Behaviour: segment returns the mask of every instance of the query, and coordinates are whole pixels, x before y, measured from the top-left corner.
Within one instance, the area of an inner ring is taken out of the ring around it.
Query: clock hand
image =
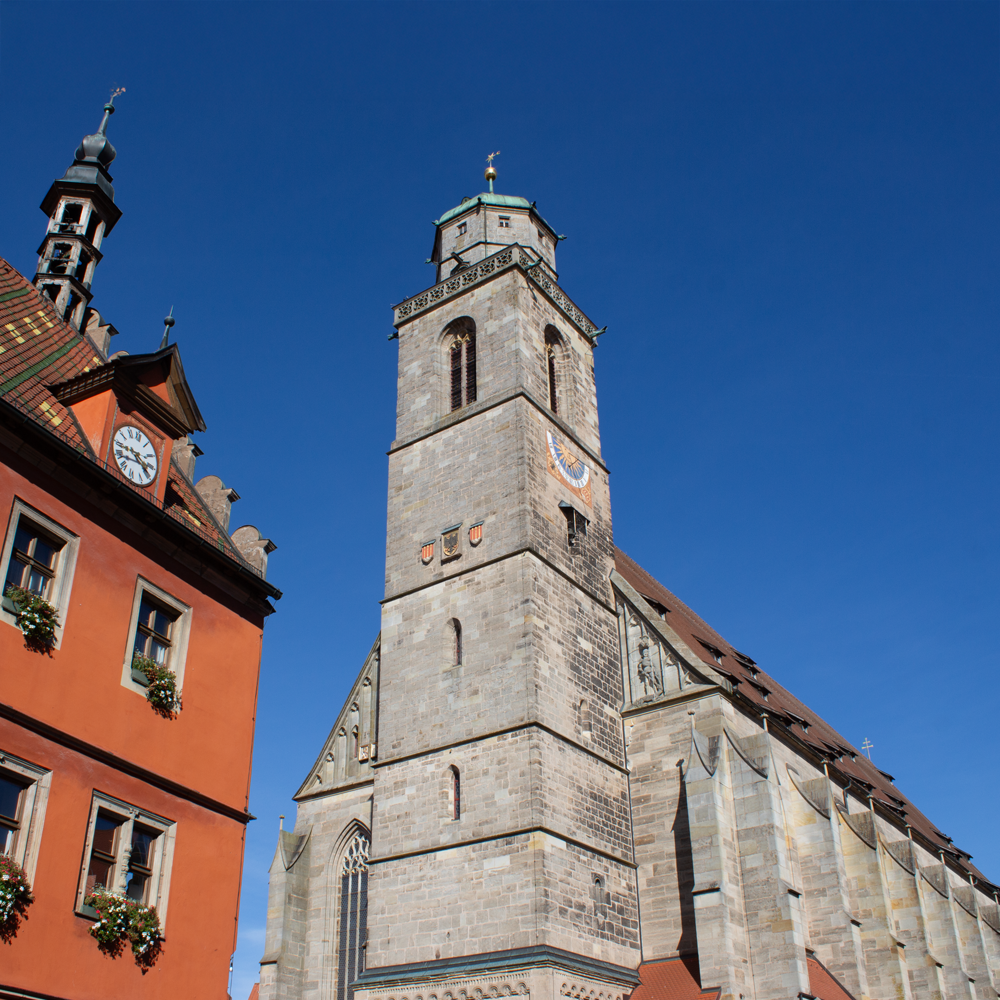
[[[150,471],[149,467],[144,460],[141,454],[130,446],[126,449],[132,453],[132,454],[142,467],[145,472],[149,472]]]

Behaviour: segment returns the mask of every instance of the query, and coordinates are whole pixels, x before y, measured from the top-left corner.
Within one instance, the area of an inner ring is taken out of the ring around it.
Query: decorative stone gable
[[[377,718],[378,714],[377,695],[379,678],[380,636],[373,645],[342,709],[324,745],[309,774],[295,795],[296,800],[319,794],[326,794],[339,787],[372,778],[372,764],[378,756]]]

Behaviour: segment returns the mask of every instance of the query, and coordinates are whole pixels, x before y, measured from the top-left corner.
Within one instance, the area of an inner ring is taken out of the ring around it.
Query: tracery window
[[[448,354],[450,373],[450,409],[454,411],[477,400],[477,378],[476,335],[472,320],[464,319],[457,321],[449,327]]]
[[[345,854],[341,872],[341,893],[338,950],[338,982],[337,1000],[348,1000],[351,986],[365,968],[365,951],[367,944],[367,895],[369,840],[366,834],[358,833],[351,842]]]

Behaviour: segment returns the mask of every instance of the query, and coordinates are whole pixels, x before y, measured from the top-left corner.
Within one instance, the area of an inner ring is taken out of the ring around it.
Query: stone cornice
[[[591,341],[598,328],[572,301],[560,288],[554,275],[543,260],[517,244],[513,244],[434,285],[430,288],[401,302],[394,307],[394,325],[397,329],[427,311],[509,270],[517,268],[578,328],[581,333]]]

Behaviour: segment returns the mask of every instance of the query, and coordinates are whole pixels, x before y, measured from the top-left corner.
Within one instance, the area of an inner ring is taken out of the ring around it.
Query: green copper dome
[[[489,192],[484,192],[473,198],[464,198],[461,204],[443,214],[434,224],[440,226],[459,215],[475,207],[479,203],[490,206],[511,208],[532,209],[532,203],[523,197],[502,195]]]

